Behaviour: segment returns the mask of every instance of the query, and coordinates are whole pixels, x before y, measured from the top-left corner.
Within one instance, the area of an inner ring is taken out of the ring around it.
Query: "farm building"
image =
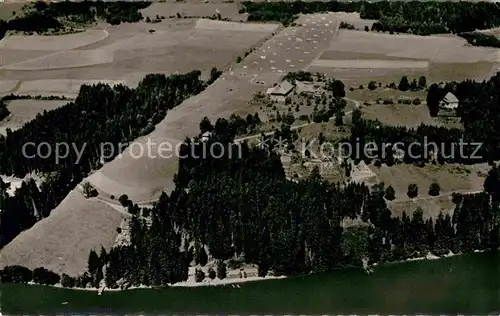
[[[208,132],[203,133],[201,137],[201,141],[204,142],[208,141],[211,138],[212,134],[213,133],[206,131]]]
[[[448,109],[455,109],[458,107],[459,101],[457,97],[453,94],[450,92],[448,92],[442,100],[441,99],[440,106]]]
[[[295,86],[289,82],[288,81],[284,81],[282,82],[276,86],[267,90],[267,94],[269,95],[271,100],[279,102],[285,102],[286,97],[294,90]]]

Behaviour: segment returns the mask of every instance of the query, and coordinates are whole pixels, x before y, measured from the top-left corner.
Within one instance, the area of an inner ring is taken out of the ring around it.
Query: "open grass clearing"
[[[354,60],[352,59],[359,60],[368,60],[372,59],[373,60],[377,59],[390,60],[401,61],[399,60],[406,61],[419,61],[423,59],[419,58],[408,58],[391,56],[381,53],[360,52],[340,51],[331,49],[323,52],[319,59],[322,60]]]
[[[424,218],[431,218],[436,219],[440,212],[444,214],[453,215],[455,205],[452,201],[452,196],[448,194],[443,196],[423,198],[412,200],[399,200],[391,201],[387,203],[390,210],[393,216],[402,216],[404,211],[406,215],[411,217],[414,211],[420,208],[423,210],[423,214]]]
[[[451,35],[420,36],[404,34],[394,35],[372,32],[365,32],[345,30],[341,30],[335,40],[331,45],[331,51],[337,51],[361,53],[381,54],[393,57],[408,58],[437,62],[450,63],[471,63],[483,61],[495,62],[498,58],[498,49],[483,47],[474,47],[466,44],[465,40],[459,37]]]
[[[429,197],[428,190],[430,185],[435,182],[439,184],[441,189],[441,194],[451,194],[451,192],[477,191],[483,189],[484,178],[483,174],[477,172],[476,167],[453,164],[440,165],[428,164],[422,167],[406,164],[397,164],[390,167],[383,165],[379,168],[371,165],[370,168],[377,176],[379,182],[383,182],[387,186],[392,185],[396,192],[396,200],[408,200],[407,192],[409,184],[417,184],[419,191],[417,198],[424,198]]]
[[[428,68],[429,63],[426,61],[417,61],[395,60],[379,60],[375,59],[359,60],[355,59],[327,60],[320,59],[314,61],[311,66],[316,67],[338,68],[357,69],[389,69],[393,68],[400,69],[413,69]]]
[[[95,65],[113,63],[113,53],[108,51],[98,50],[83,50],[81,51],[62,51],[55,54],[51,54],[47,56],[43,56],[33,59],[8,65],[2,67],[2,69],[13,70],[43,70],[58,69],[82,67]]]
[[[350,135],[349,126],[336,126],[333,121],[330,121],[326,123],[313,123],[309,125],[302,127],[298,130],[299,139],[302,138],[309,140],[315,139],[315,145],[319,145],[318,136],[321,132],[323,134],[328,142],[334,143]]]
[[[487,61],[479,61],[481,62],[469,63],[452,62],[445,63],[431,62],[428,73],[428,83],[429,79],[433,82],[461,81],[469,79],[480,81],[491,78],[498,70],[499,63]]]
[[[104,40],[108,35],[108,31],[97,29],[91,29],[81,32],[72,34],[52,36],[38,35],[25,36],[19,35],[8,36],[0,41],[0,48],[3,50],[31,50],[54,51],[69,50],[95,43]]]
[[[347,87],[346,92],[346,97],[363,102],[375,103],[379,99],[385,100],[386,99],[392,99],[396,104],[399,99],[403,100],[406,99],[413,100],[417,98],[421,100],[419,101],[425,102],[427,94],[426,90],[414,91],[402,91],[395,89],[385,88],[385,85],[391,83],[383,82],[379,82],[372,80],[377,84],[377,88],[373,90],[368,89],[367,85],[363,85],[363,89],[359,89],[359,86],[352,85]],[[354,91],[350,91],[350,87],[354,87]],[[395,84],[398,85],[399,81],[396,81]],[[410,76],[409,81],[413,80]],[[381,87],[378,85],[381,84]]]
[[[486,61],[473,63],[443,63],[430,61],[428,68],[414,68],[410,69],[406,68],[378,68],[367,69],[353,68],[335,68],[311,65],[308,70],[312,72],[320,72],[341,80],[348,86],[357,86],[362,85],[366,86],[370,81],[389,83],[393,82],[398,84],[402,76],[406,76],[409,78],[417,78],[421,76],[425,76],[429,84],[434,82],[461,81],[469,79],[481,81],[489,78],[497,72],[499,66],[495,63]],[[388,62],[395,59],[392,58],[384,59]]]
[[[49,111],[57,108],[69,102],[59,100],[55,101],[43,100],[13,100],[8,102],[7,108],[11,114],[5,119],[0,121],[0,134],[6,135],[6,131],[9,127],[13,131],[22,127],[26,123],[30,121],[36,117],[36,115],[41,114],[45,111]]]
[[[311,65],[307,70],[314,73],[319,72],[343,81],[347,88],[351,86],[356,87],[360,85],[367,86],[370,81],[389,83],[393,82],[398,83],[403,75],[410,78],[419,77],[423,75],[427,77],[429,76],[429,68],[414,68],[410,69],[406,68],[341,68],[323,67]],[[489,68],[488,73],[492,70]],[[429,77],[427,81],[431,80]]]
[[[87,200],[78,191],[74,190],[52,211],[50,216],[38,222],[31,228],[23,232],[1,250],[0,267],[8,265],[22,265],[32,269],[39,267],[44,267],[55,272],[76,275],[87,268],[87,258],[91,249],[99,250],[101,245],[108,249],[113,245],[117,234],[116,229],[122,221],[122,215],[111,207],[97,200]]]
[[[399,81],[402,75],[413,76],[425,75],[429,82],[451,81],[455,80],[460,81],[468,79],[482,80],[491,77],[497,70],[500,53],[499,49],[483,47],[475,47],[468,45],[464,39],[451,35],[422,36],[408,35],[394,35],[372,32],[340,30],[338,36],[332,41],[330,49],[322,54],[319,60],[308,68],[311,72],[323,72],[342,80],[348,84],[356,85],[365,84],[372,80],[386,82]],[[387,68],[359,69],[370,63],[377,64],[366,60],[380,60],[379,64]],[[408,67],[422,64],[428,62],[428,68]],[[342,69],[348,66],[353,66],[349,69]],[[325,60],[332,60],[330,64]]]
[[[3,20],[7,21],[13,18],[22,16],[22,7],[28,4],[24,1],[18,2],[8,2],[4,1],[0,6],[0,19]]]
[[[7,94],[11,91],[17,88],[19,84],[19,81],[15,80],[0,80],[0,95],[3,94]]]
[[[88,85],[96,84],[100,82],[112,85],[121,83],[121,81],[109,80],[97,80],[99,79],[91,80],[82,80],[60,79],[47,79],[45,80],[34,80],[22,82],[19,87],[14,93],[24,95],[66,95],[70,97],[75,97],[78,93],[80,89],[81,85],[87,84]]]
[[[434,118],[429,115],[429,110],[425,104],[416,105],[410,104],[411,105],[403,104],[391,104],[387,105],[381,104],[375,104],[371,105],[363,105],[361,110],[363,114],[363,118],[371,120],[378,120],[383,124],[387,125],[404,126],[411,128],[415,128],[422,124],[449,127],[462,128],[458,118],[454,117],[448,116],[449,120],[440,117]]]
[[[30,60],[40,58],[44,58],[48,55],[54,54],[54,51],[48,50],[32,50],[2,49],[2,54],[0,57],[0,68],[2,68],[2,74],[6,68],[3,68],[6,66],[19,63]]]

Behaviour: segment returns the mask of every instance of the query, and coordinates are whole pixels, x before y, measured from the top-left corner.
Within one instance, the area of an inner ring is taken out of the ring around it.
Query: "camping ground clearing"
[[[0,134],[6,135],[6,131],[9,127],[13,131],[22,127],[23,124],[30,121],[35,118],[37,114],[41,114],[45,111],[49,111],[67,103],[69,101],[65,101],[31,100],[13,100],[8,102],[7,109],[10,111],[11,115],[0,122]]]

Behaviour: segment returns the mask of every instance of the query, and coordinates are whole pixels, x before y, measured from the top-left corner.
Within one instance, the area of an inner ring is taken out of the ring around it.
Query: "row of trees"
[[[407,192],[407,196],[410,198],[414,198],[418,196],[419,190],[418,185],[416,184],[409,184]],[[390,186],[385,189],[385,193],[384,195],[385,199],[389,201],[393,201],[396,197],[396,193],[394,187]],[[428,194],[432,196],[439,196],[440,192],[440,187],[438,183],[435,182],[430,185],[428,190]]]
[[[38,1],[34,3],[32,7],[25,7],[23,15],[7,21],[0,20],[0,40],[4,36],[7,31],[11,30],[15,31],[44,33],[49,30],[59,30],[65,27],[66,20],[73,25],[86,25],[100,19],[114,25],[124,22],[138,22],[143,18],[139,10],[149,6],[151,2],[136,1],[130,2],[106,2],[98,0],[99,1],[85,1],[75,2],[71,1],[55,2]]]
[[[417,79],[415,78],[410,82],[407,76],[402,76],[398,85],[392,83],[385,85],[386,88],[397,89],[401,91],[417,91],[426,89],[427,85],[427,80],[425,76],[421,76]],[[376,81],[370,81],[367,87],[371,91],[383,86],[381,82],[377,83]],[[363,86],[359,86],[359,89],[363,89]],[[351,91],[354,90],[354,87],[351,87]]]
[[[101,152],[101,144],[108,142],[116,149],[122,144],[126,144],[141,135],[145,135],[154,129],[154,125],[161,121],[170,109],[181,103],[185,99],[203,90],[206,84],[200,80],[201,71],[193,71],[186,74],[166,76],[162,74],[149,74],[141,81],[136,89],[131,89],[122,85],[111,86],[104,84],[82,86],[75,101],[39,116],[27,123],[20,129],[13,132],[8,129],[6,138],[0,134],[0,174],[13,175],[22,178],[33,172],[45,174],[45,180],[39,188],[33,180],[27,181],[16,192],[14,197],[7,193],[7,185],[0,181],[0,246],[5,245],[22,231],[31,227],[36,221],[49,215],[51,210],[56,207],[73,188],[92,170],[98,169],[103,161],[103,156],[111,159],[118,154],[118,149],[113,152]],[[76,151],[71,151],[66,159],[56,159],[56,143],[72,144],[83,151],[79,162]],[[49,143],[52,153],[44,158],[36,153],[36,147],[43,142]],[[32,141],[36,146],[29,147],[23,152],[23,145]]]
[[[54,285],[60,282],[61,279],[59,275],[42,267],[36,268],[33,271],[25,267],[16,265],[17,266],[7,266],[1,271],[0,276],[2,282],[19,283],[24,283],[33,282],[38,284],[47,285]]]
[[[249,12],[249,21],[279,21],[286,24],[290,23],[301,13],[336,12],[359,12],[362,19],[373,19],[379,21],[373,24],[372,30],[426,35],[442,33],[456,33],[469,32],[479,29],[486,29],[500,26],[500,8],[493,3],[485,2],[456,2],[428,1],[424,2],[414,1],[386,1],[368,2],[364,1],[354,2],[342,2],[334,1],[322,2],[318,1],[312,2],[294,1],[296,2],[263,2],[259,3],[249,2],[244,2],[242,12]]]
[[[4,119],[5,118],[10,115],[10,111],[8,110],[6,105],[3,99],[0,99],[0,121]]]
[[[45,96],[47,95],[26,95],[12,94],[12,93],[4,96],[0,99],[4,101],[17,100],[69,100],[71,99],[65,96],[51,95]]]
[[[298,81],[305,81],[310,82],[314,81],[314,77],[312,73],[307,71],[299,70],[301,71],[293,72],[289,72],[285,75],[284,80],[287,80],[291,82],[291,83],[295,83],[296,79]]]

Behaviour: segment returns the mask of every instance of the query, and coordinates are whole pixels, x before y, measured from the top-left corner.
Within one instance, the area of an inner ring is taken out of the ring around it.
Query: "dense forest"
[[[497,36],[488,34],[484,34],[479,32],[470,32],[466,33],[461,33],[458,35],[466,39],[469,44],[476,46],[491,47],[500,48],[500,41]]]
[[[206,265],[209,254],[224,270],[223,261],[236,258],[245,262],[258,264],[260,276],[265,276],[269,272],[288,275],[327,271],[348,267],[362,267],[365,259],[370,263],[395,261],[425,255],[430,252],[439,255],[470,252],[474,250],[496,249],[500,244],[499,232],[500,222],[500,173],[496,167],[491,170],[485,184],[485,192],[472,195],[453,195],[455,205],[454,215],[440,214],[434,219],[424,219],[422,209],[417,209],[411,215],[405,213],[400,217],[392,217],[386,202],[387,190],[382,183],[369,189],[365,184],[350,183],[342,186],[325,182],[315,168],[307,179],[296,181],[286,180],[278,154],[266,149],[233,144],[228,120],[220,119],[211,128],[212,135],[205,147],[212,142],[227,144],[221,159],[200,155],[204,143],[187,140],[181,151],[185,156],[180,161],[175,190],[168,196],[164,192],[148,215],[134,215],[130,223],[131,242],[111,249],[108,254],[103,248],[98,255],[94,250],[89,254],[88,271],[75,279],[66,275],[60,277],[64,286],[98,286],[103,278],[111,289],[125,283],[132,285],[166,285],[188,279],[188,266],[195,264]],[[34,278],[34,274],[21,267],[15,266],[3,269],[3,280],[14,282],[26,282]],[[364,225],[344,227],[341,222],[346,218],[361,219]],[[57,278],[45,270],[44,282],[56,282]],[[240,150],[242,156],[230,155],[231,150]],[[202,127],[212,126],[205,119]]]
[[[277,21],[287,25],[293,22],[298,16],[298,14],[303,14],[325,12],[356,12],[360,10],[361,2],[344,2],[334,1],[324,2],[320,1],[306,2],[299,1],[287,2],[255,2],[247,1],[242,3],[243,7],[240,9],[240,13],[248,13],[248,21]]]
[[[298,14],[303,13],[336,12],[359,12],[362,19],[371,19],[379,21],[373,24],[372,30],[426,35],[442,33],[456,33],[469,32],[479,29],[486,29],[500,26],[500,8],[495,3],[487,2],[471,2],[461,1],[457,2],[443,1],[411,1],[341,2],[335,1],[323,2],[319,1],[307,2],[297,1],[295,2],[244,2],[241,12],[249,12],[249,21],[278,21],[288,25],[294,21]]]
[[[0,121],[4,119],[5,118],[10,115],[10,111],[8,110],[6,105],[3,99],[0,99]]]
[[[82,86],[76,100],[49,112],[45,112],[15,131],[7,130],[7,136],[0,135],[0,174],[17,176],[21,178],[32,173],[44,174],[46,178],[39,189],[33,180],[24,183],[16,192],[15,196],[8,196],[5,183],[0,183],[0,246],[3,246],[24,230],[29,228],[38,220],[47,216],[82,179],[92,170],[98,169],[101,165],[100,143],[111,142],[117,149],[119,143],[126,144],[139,136],[147,134],[153,130],[155,125],[163,119],[169,110],[187,98],[202,91],[206,85],[200,78],[201,71],[193,71],[189,73],[166,76],[162,74],[149,74],[141,81],[136,89],[131,89],[122,85],[111,87],[105,84],[87,85]],[[29,142],[36,144],[47,142],[54,149],[56,143],[74,144],[78,148],[85,148],[81,160],[77,163],[77,155],[74,150],[64,159],[55,160],[55,151],[45,159],[36,154],[35,147],[27,147],[25,157],[23,153],[23,145]]]
[[[96,22],[97,18],[113,25],[119,24],[122,22],[137,22],[143,19],[141,13],[137,11],[148,6],[152,2],[135,1],[131,2],[119,1],[86,1],[77,2],[70,1],[56,2],[51,2],[39,1],[34,3],[32,7],[26,7],[22,16],[6,21],[0,20],[0,40],[4,36],[7,31],[18,31],[30,33],[34,32],[41,33],[51,30],[57,31],[63,29],[66,24],[77,27]]]

